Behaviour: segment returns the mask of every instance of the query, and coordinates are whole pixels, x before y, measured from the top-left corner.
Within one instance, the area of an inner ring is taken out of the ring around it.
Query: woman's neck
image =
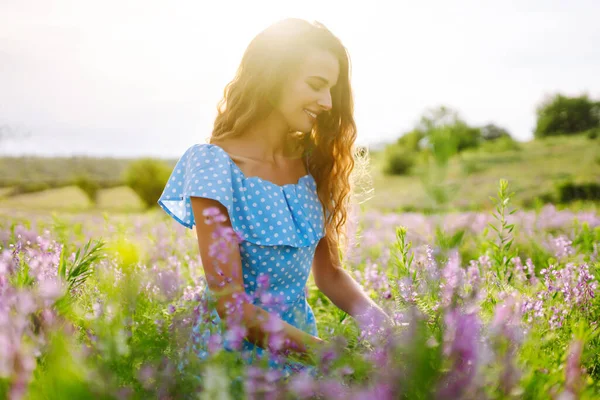
[[[275,114],[272,114],[264,120],[258,122],[234,139],[237,144],[243,147],[248,157],[269,162],[274,162],[279,159],[286,158],[296,158],[300,155],[298,147],[293,135],[289,130],[288,124]]]

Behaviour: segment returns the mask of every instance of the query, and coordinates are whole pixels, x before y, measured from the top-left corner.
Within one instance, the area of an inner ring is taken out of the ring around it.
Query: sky
[[[146,156],[172,158],[180,156],[191,144],[204,142],[209,135],[224,87],[232,79],[246,47],[255,34],[281,18],[296,17],[323,22],[350,51],[358,143],[372,146],[394,140],[411,129],[428,108],[444,105],[456,110],[471,125],[494,123],[506,128],[519,140],[530,140],[535,123],[535,108],[548,94],[588,95],[600,99],[600,0],[511,0],[334,1],[320,0],[291,1],[275,0],[231,1],[145,0],[0,0],[0,124],[16,135],[0,140],[0,154],[57,156],[74,155],[129,157]]]

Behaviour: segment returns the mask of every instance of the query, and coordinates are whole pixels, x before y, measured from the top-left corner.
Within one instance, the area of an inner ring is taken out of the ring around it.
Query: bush
[[[579,133],[600,127],[600,102],[595,102],[591,100],[586,95],[570,98],[559,94],[554,97],[547,99],[538,106],[537,111],[537,124],[533,135],[538,138],[561,135],[570,135]]]
[[[422,149],[421,148],[422,141],[426,135],[423,131],[416,129],[412,131],[407,133],[402,136],[397,140],[397,144],[405,149],[410,150],[416,152]]]
[[[524,198],[521,202],[521,205],[525,208],[533,208],[537,209],[541,208],[544,204],[556,204],[556,197],[554,193],[541,193],[543,194],[536,195],[529,197]]]
[[[596,127],[598,128],[593,128],[587,131],[586,134],[587,138],[591,140],[594,140],[600,137],[600,127]]]
[[[392,144],[386,147],[384,156],[385,158],[384,173],[388,175],[405,175],[409,174],[416,161],[416,154],[412,151],[401,146]]]
[[[98,196],[98,192],[100,188],[100,184],[91,178],[87,175],[80,175],[75,178],[74,182],[76,186],[80,188],[87,196],[91,203],[96,204]]]
[[[156,206],[158,200],[163,191],[166,184],[172,171],[172,167],[163,161],[149,158],[144,158],[132,162],[125,171],[124,176],[124,181],[140,198],[147,207],[151,207]]]
[[[557,185],[557,202],[562,203],[568,203],[579,200],[600,201],[600,184],[594,182],[584,183],[575,183],[571,181],[567,181]]]
[[[481,138],[485,141],[493,141],[504,138],[511,138],[511,136],[507,130],[494,124],[488,124],[480,128]]]
[[[452,132],[457,138],[457,151],[461,152],[465,150],[479,147],[482,141],[481,138],[481,130],[475,127],[471,127],[466,124],[461,122],[452,127]]]
[[[20,182],[13,185],[13,190],[11,191],[10,196],[16,196],[21,194],[25,194],[39,192],[50,189],[60,187],[65,185],[55,184],[51,182]]]
[[[461,164],[463,172],[467,175],[468,175],[484,171],[486,169],[485,165],[484,165],[476,160],[470,159],[464,159]]]

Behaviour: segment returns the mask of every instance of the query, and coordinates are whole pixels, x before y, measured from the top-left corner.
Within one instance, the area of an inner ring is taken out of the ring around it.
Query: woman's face
[[[337,84],[339,73],[339,62],[333,54],[324,50],[315,49],[308,53],[303,62],[296,71],[284,85],[277,109],[289,126],[290,131],[310,133],[319,113],[329,111],[332,107],[331,88]]]

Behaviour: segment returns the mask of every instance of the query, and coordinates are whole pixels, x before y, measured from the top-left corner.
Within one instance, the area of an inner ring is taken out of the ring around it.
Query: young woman
[[[351,188],[350,175],[355,164],[354,145],[356,135],[347,51],[338,38],[323,25],[298,19],[286,19],[267,28],[252,40],[245,52],[235,78],[226,86],[209,143],[196,144],[187,149],[178,162],[159,201],[160,206],[179,222],[190,229],[195,225],[201,259],[208,285],[208,291],[216,305],[210,317],[213,322],[231,320],[231,304],[239,302],[240,294],[255,295],[238,307],[239,323],[244,337],[243,350],[255,350],[254,354],[261,354],[269,345],[268,337],[275,332],[279,333],[281,347],[307,359],[313,350],[321,345],[313,312],[307,301],[305,287],[311,270],[317,287],[339,308],[355,317],[369,309],[387,320],[386,316],[361,289],[341,265],[338,246],[345,242],[345,225]],[[215,250],[216,243],[224,228],[231,228],[241,238]],[[202,356],[207,356],[205,338],[195,343],[195,350]],[[212,218],[218,211],[224,218]]]

